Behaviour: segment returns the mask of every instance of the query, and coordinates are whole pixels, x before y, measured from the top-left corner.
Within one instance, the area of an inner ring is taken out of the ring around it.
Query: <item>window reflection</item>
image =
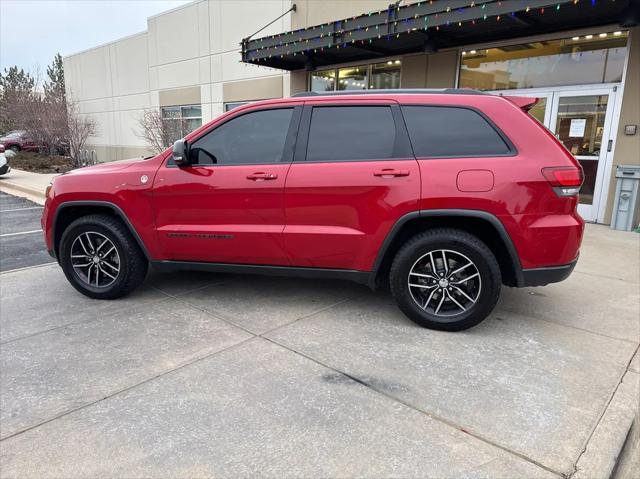
[[[532,116],[543,125],[545,124],[545,116],[547,100],[544,96],[543,98],[539,98],[538,102],[534,106],[527,111]]]
[[[389,60],[385,62],[371,65],[371,80],[369,88],[376,89],[396,89],[400,88],[401,60],[397,59],[398,60]]]
[[[368,78],[367,73],[367,65],[363,66],[358,66],[342,68],[338,70],[338,77],[337,90],[362,90],[367,89]]]
[[[582,84],[594,84],[608,82],[621,82],[624,64],[627,52],[627,32],[617,32],[617,35],[607,34],[558,40],[544,41],[486,49],[465,51],[462,56],[459,86],[485,90],[496,90]]]
[[[325,71],[320,71],[311,73],[311,91],[318,92],[330,91],[334,91],[335,87],[335,77],[336,75],[335,70],[327,70]]]

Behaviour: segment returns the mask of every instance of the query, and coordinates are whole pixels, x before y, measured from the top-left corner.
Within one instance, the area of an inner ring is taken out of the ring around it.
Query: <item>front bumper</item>
[[[566,279],[571,274],[577,263],[578,259],[566,265],[531,269],[523,269],[522,274],[523,282],[522,286],[543,286],[552,283],[560,282]]]

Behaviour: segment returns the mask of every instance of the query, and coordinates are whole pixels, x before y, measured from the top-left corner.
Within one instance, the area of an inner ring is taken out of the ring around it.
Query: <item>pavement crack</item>
[[[295,354],[312,361],[319,365],[336,373],[344,376],[380,395],[394,402],[401,404],[406,407],[439,422],[460,432],[468,435],[482,442],[535,465],[540,468],[552,473],[560,477],[565,477],[567,475],[541,463],[521,453],[493,441],[469,430],[443,417],[436,414],[419,408],[381,389],[358,377],[336,368],[304,353],[294,349],[273,339],[260,336],[264,339]]]
[[[602,409],[602,410],[596,421],[583,445],[583,447],[573,465],[572,471],[564,477],[571,479],[578,471],[578,464],[583,455],[586,453],[589,443],[607,411],[616,394],[623,382],[624,378],[628,371],[634,356],[633,354],[632,354],[619,378],[617,383]]]
[[[189,366],[240,346],[249,341],[255,339],[256,335],[251,336],[232,345],[214,352],[202,356],[190,361],[181,364],[175,367],[161,372],[134,384],[120,389],[106,395],[98,399],[68,410],[55,416],[15,432],[0,439],[0,442],[3,442],[66,416],[87,408],[121,394],[132,390],[140,386],[185,368]]]

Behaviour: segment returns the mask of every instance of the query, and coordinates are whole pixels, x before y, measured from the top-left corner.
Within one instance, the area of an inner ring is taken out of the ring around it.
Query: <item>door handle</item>
[[[274,180],[278,178],[278,174],[259,172],[257,172],[246,176],[248,177],[245,177],[250,180],[257,181]]]
[[[387,169],[384,169],[376,171],[372,174],[375,176],[382,177],[400,177],[409,176],[410,172],[407,170]]]

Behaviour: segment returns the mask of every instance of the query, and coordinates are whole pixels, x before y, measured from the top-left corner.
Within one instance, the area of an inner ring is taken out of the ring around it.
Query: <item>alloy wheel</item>
[[[416,304],[426,312],[439,317],[446,318],[456,316],[465,312],[475,305],[480,295],[481,287],[481,278],[478,268],[467,256],[452,250],[439,249],[431,251],[421,256],[411,267],[408,277],[408,285],[411,296]]]
[[[72,243],[71,250],[71,264],[75,273],[81,281],[90,286],[96,288],[105,288],[113,284],[117,279],[120,273],[121,263],[119,254],[116,247],[113,242],[104,235],[94,231],[80,233]]]

